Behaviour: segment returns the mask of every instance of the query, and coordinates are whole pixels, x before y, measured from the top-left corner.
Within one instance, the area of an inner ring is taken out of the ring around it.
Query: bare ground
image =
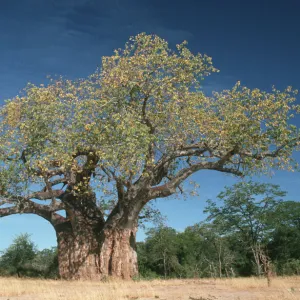
[[[78,282],[23,279],[23,280],[12,278],[0,278],[0,300],[57,300],[120,300],[182,300],[287,300],[293,300],[300,299],[300,277],[288,277],[282,278],[278,277],[273,279],[271,287],[267,287],[266,279],[246,278],[207,280],[203,279],[199,280],[170,280],[164,281],[160,280],[133,282],[112,281],[104,283],[85,281],[76,281]]]

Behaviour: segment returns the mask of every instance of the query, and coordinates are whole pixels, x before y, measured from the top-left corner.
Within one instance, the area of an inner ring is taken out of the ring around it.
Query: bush
[[[0,275],[5,276],[32,277],[54,278],[58,278],[58,263],[57,252],[56,248],[46,249],[38,252],[36,245],[30,240],[30,236],[27,234],[21,234],[15,238],[12,244],[6,250],[2,252],[2,256],[0,258]]]
[[[279,275],[288,275],[286,276],[295,275],[300,275],[300,259],[291,259],[286,262],[277,262],[275,263],[276,269]]]

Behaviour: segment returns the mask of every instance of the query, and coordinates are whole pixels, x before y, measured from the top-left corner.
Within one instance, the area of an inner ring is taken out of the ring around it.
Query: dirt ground
[[[9,278],[0,278],[0,300],[52,300],[56,299],[61,300],[148,300],[222,300],[291,300],[300,299],[300,277],[293,277],[279,278],[273,278],[271,287],[267,287],[266,279],[248,278],[224,279],[210,280],[212,279],[190,280],[168,280],[164,281],[160,280],[132,282],[112,281],[103,283],[87,281],[79,281],[75,282],[21,279]]]

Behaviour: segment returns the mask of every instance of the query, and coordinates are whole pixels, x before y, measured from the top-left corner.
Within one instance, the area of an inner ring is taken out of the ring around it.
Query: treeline
[[[137,243],[140,276],[146,278],[155,278],[159,277],[172,278],[225,277],[250,276],[257,275],[257,267],[251,248],[246,246],[239,233],[233,233],[227,236],[223,236],[209,224],[202,223],[186,228],[184,232],[178,232],[174,229],[169,227],[162,227],[149,230],[145,242],[141,242]],[[300,275],[300,234],[299,229],[283,226],[275,230],[270,236],[270,242],[262,249],[267,252],[274,272],[278,275]],[[261,275],[263,275],[263,264],[261,261]]]
[[[141,276],[148,277],[154,277],[158,276],[167,278],[172,277],[188,278],[195,277],[227,277],[261,275],[300,275],[300,203],[295,201],[282,201],[285,194],[277,185],[265,184],[250,182],[242,182],[227,188],[218,197],[216,201],[208,201],[205,211],[208,215],[207,219],[203,222],[187,228],[181,233],[172,228],[162,226],[148,231],[144,242],[139,242],[137,246],[140,271]]]
[[[285,193],[276,185],[248,182],[241,182],[222,191],[215,201],[208,200],[205,211],[208,217],[205,221],[186,228],[183,232],[179,232],[172,228],[161,225],[146,231],[145,241],[137,243],[137,248],[140,278],[172,278],[229,277],[273,274],[282,275],[300,275],[300,203],[295,201],[284,201]],[[58,275],[57,248],[45,249],[39,252],[29,236],[25,234],[16,238],[10,247],[3,252],[0,258],[0,274],[33,277],[56,278]]]
[[[44,249],[39,251],[36,246],[31,240],[29,234],[22,234],[15,238],[12,244],[4,251],[2,253],[0,257],[0,275],[3,276],[34,277],[51,278],[53,279],[58,278],[58,266],[57,251],[56,247],[49,249]]]

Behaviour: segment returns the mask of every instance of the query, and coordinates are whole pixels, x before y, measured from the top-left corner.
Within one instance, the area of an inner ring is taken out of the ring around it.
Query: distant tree
[[[142,242],[137,242],[138,265],[139,267],[139,278],[150,279],[160,278],[163,274],[160,273],[160,272],[153,263],[152,259],[150,256],[149,249],[147,249],[146,244],[144,241]]]
[[[216,224],[203,223],[202,223],[187,227],[184,232],[178,234],[179,246],[179,261],[184,267],[187,272],[187,277],[221,277],[225,276],[230,277],[235,275],[234,266],[234,254],[230,249],[228,243],[227,238],[222,236],[219,229]]]
[[[274,224],[275,228],[287,227],[297,229],[300,231],[300,202],[294,201],[284,201],[279,204],[274,212],[274,219],[279,220],[281,221],[279,222],[275,222]]]
[[[230,251],[234,257],[233,268],[231,271],[232,276],[252,276],[257,274],[257,267],[253,267],[254,260],[253,253],[250,248],[247,244],[245,244],[244,238],[238,231],[226,235],[226,239],[227,245]],[[224,236],[224,231],[222,231],[222,235]]]
[[[271,258],[274,262],[276,266],[276,270],[279,274],[284,275],[289,275],[300,274],[300,203],[293,201],[286,201],[281,203],[280,203],[274,213],[274,218],[276,221],[274,224],[274,231],[271,236],[268,246]]]
[[[179,262],[183,267],[184,272],[186,277],[202,277],[204,276],[209,277],[210,275],[207,269],[206,253],[211,251],[210,246],[205,241],[202,235],[199,231],[199,227],[196,223],[196,225],[187,227],[184,231],[178,234],[178,258]]]
[[[245,186],[246,182],[236,185],[229,191],[231,198],[224,192],[222,203],[211,207],[214,211],[215,217],[186,228],[183,232],[176,232],[173,228],[163,227],[154,228],[146,232],[146,241],[138,243],[139,266],[142,277],[155,278],[160,276],[185,278],[204,277],[219,277],[250,276],[264,273],[270,284],[273,270],[282,275],[300,274],[300,232],[299,228],[300,208],[300,203],[291,201],[281,201],[281,197],[285,194],[277,186],[250,182]],[[234,193],[236,197],[232,197],[231,193]]]
[[[148,254],[149,263],[153,268],[158,273],[162,275],[166,278],[171,275],[176,276],[176,272],[180,272],[180,265],[178,261],[177,254],[178,246],[177,237],[177,233],[174,229],[167,227],[159,227],[150,229],[147,233],[147,237],[145,243],[146,250]]]
[[[57,248],[53,247],[49,249],[44,249],[40,251],[37,251],[35,256],[33,260],[32,261],[32,266],[36,272],[36,273],[45,278],[57,278],[59,277],[58,270],[58,257]]]
[[[214,277],[218,277],[222,278],[224,276],[230,277],[235,276],[234,267],[234,257],[235,253],[231,251],[229,247],[227,238],[221,234],[223,228],[219,229],[219,224],[215,223],[211,223],[209,224],[202,224],[200,228],[201,233],[207,244],[210,244],[210,253],[206,252],[207,257],[207,261],[210,261],[210,266],[212,266],[217,270]]]
[[[192,174],[204,170],[208,170],[230,174],[241,177],[251,174],[264,173],[274,169],[295,169],[296,165],[292,153],[299,148],[299,131],[292,123],[292,117],[298,114],[299,107],[294,103],[297,92],[290,87],[281,92],[274,88],[269,92],[243,87],[239,82],[231,89],[208,96],[203,93],[202,80],[209,74],[216,71],[209,56],[192,53],[184,42],[171,49],[166,41],[157,36],[143,34],[131,38],[122,49],[118,49],[111,56],[102,58],[102,68],[87,78],[75,81],[61,79],[53,80],[46,86],[29,84],[23,93],[6,102],[0,111],[0,217],[21,213],[37,214],[51,223],[57,234],[60,276],[64,278],[88,278],[99,279],[108,275],[131,279],[138,272],[135,242],[138,220],[142,210],[151,200],[172,196],[182,190],[182,185]]]
[[[21,234],[13,240],[13,242],[2,254],[0,258],[0,270],[2,270],[2,273],[9,275],[16,275],[19,277],[26,276],[30,276],[33,270],[32,265],[33,260],[35,257],[37,249],[34,243],[30,240],[30,236],[27,234]]]
[[[255,262],[257,276],[262,274],[262,256],[267,254],[263,253],[268,242],[269,234],[274,230],[275,212],[282,199],[287,194],[280,190],[278,185],[251,182],[240,182],[231,187],[226,187],[224,191],[219,194],[216,201],[208,200],[208,205],[205,210],[209,215],[208,220],[212,221],[223,229],[224,234],[230,234],[238,232],[244,245],[250,248]]]

